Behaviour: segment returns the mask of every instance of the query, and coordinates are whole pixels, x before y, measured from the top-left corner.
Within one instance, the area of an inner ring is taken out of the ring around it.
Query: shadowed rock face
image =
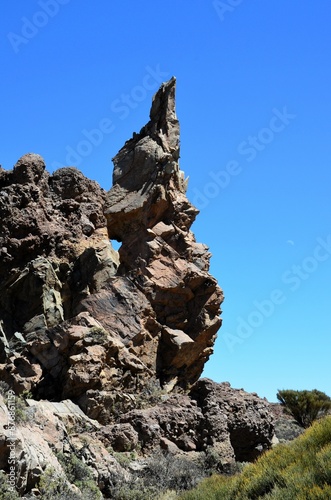
[[[19,160],[12,171],[0,170],[0,325],[8,341],[16,331],[24,334],[34,330],[38,325],[44,328],[54,326],[72,314],[69,283],[71,279],[73,291],[82,286],[80,277],[72,272],[84,258],[86,252],[95,253],[107,248],[114,263],[110,265],[113,275],[116,267],[116,255],[109,245],[103,212],[103,208],[105,193],[97,183],[86,178],[75,168],[64,168],[57,171],[51,176],[46,172],[43,159],[37,154],[27,154]]]
[[[198,379],[211,352],[220,323],[219,315],[222,293],[215,280],[208,272],[210,253],[205,245],[196,243],[190,227],[198,212],[186,198],[184,174],[179,170],[179,126],[175,111],[175,79],[170,79],[154,96],[148,124],[123,147],[114,159],[113,188],[107,193],[73,167],[60,169],[51,175],[46,172],[43,158],[34,154],[27,154],[18,161],[13,170],[0,172],[1,251],[0,274],[0,334],[2,338],[2,375],[18,390],[30,390],[39,397],[76,398],[85,409],[102,406],[103,399],[100,395],[122,390],[135,391],[151,379],[171,388],[175,386],[188,387]],[[110,239],[119,239],[122,243],[119,254],[111,247]]]

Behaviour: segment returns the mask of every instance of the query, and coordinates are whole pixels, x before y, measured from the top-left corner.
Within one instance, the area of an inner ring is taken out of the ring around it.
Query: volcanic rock
[[[256,395],[240,390],[231,388],[229,383],[218,384],[208,379],[200,379],[192,388],[188,395],[172,395],[165,401],[150,408],[133,410],[123,414],[115,425],[102,428],[100,432],[103,441],[107,441],[118,451],[126,451],[128,445],[126,436],[133,435],[132,442],[138,440],[141,448],[145,451],[160,446],[167,449],[187,452],[194,451],[205,451],[211,448],[218,453],[221,461],[221,470],[228,472],[232,470],[236,461],[252,461],[265,450],[269,448],[273,435],[273,427],[269,412],[269,404],[266,400],[262,400]]]
[[[87,179],[74,167],[62,168],[50,176],[40,155],[28,154],[19,160],[12,171],[0,173],[1,198],[1,238],[3,257],[0,266],[0,322],[3,341],[1,372],[5,381],[19,391],[28,390],[38,397],[75,398],[87,412],[100,406],[100,395],[115,391],[132,393],[152,379],[159,380],[162,386],[188,388],[198,379],[212,351],[217,331],[221,323],[219,315],[223,295],[215,279],[208,273],[210,254],[206,246],[196,242],[190,227],[198,212],[186,198],[184,174],[179,167],[179,126],[175,111],[175,78],[161,86],[153,101],[148,124],[123,147],[114,159],[113,187],[107,194],[94,182]],[[109,240],[118,239],[123,243],[118,253],[113,249]],[[100,407],[105,422],[111,416]]]
[[[197,242],[190,228],[198,213],[186,197],[187,180],[179,167],[179,125],[175,111],[175,93],[176,79],[172,79],[161,86],[153,99],[149,122],[123,146],[114,159],[113,187],[108,193],[73,167],[65,167],[49,175],[41,156],[29,153],[20,159],[11,171],[0,170],[0,379],[2,387],[10,387],[18,395],[27,394],[37,416],[34,422],[21,423],[17,438],[20,469],[17,486],[20,492],[33,488],[49,462],[60,475],[64,472],[56,457],[47,459],[46,447],[54,440],[53,452],[68,454],[77,453],[93,470],[93,475],[103,492],[113,484],[111,477],[125,477],[108,453],[111,449],[119,453],[138,450],[146,455],[160,448],[171,453],[204,453],[211,447],[220,455],[221,470],[230,470],[236,460],[251,460],[271,444],[273,428],[267,402],[257,397],[208,380],[198,380],[211,353],[221,321],[220,316],[223,294],[216,281],[209,273],[210,254],[206,245]],[[67,438],[70,422],[85,428],[90,419],[97,421],[88,432],[84,444],[79,434],[75,439]],[[5,408],[0,413],[0,449],[7,458],[6,413]],[[34,444],[32,437],[44,411],[50,422]],[[70,408],[65,422],[57,404]],[[122,242],[119,251],[113,250],[112,240]],[[8,473],[4,462],[0,464]]]

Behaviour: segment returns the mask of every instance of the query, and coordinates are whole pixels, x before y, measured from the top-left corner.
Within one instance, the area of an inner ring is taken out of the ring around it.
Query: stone
[[[220,471],[232,471],[236,460],[252,460],[271,445],[273,436],[273,421],[266,402],[255,396],[199,377],[211,354],[221,322],[222,291],[209,269],[211,255],[207,246],[196,241],[190,228],[199,212],[186,197],[187,180],[179,165],[179,124],[175,109],[176,78],[161,85],[153,100],[148,123],[125,144],[114,158],[113,186],[107,193],[94,181],[87,179],[76,167],[64,167],[49,175],[42,157],[32,153],[22,156],[11,171],[0,170],[0,380],[22,397],[29,392],[28,411],[34,417],[18,427],[16,439],[18,454],[18,491],[23,495],[38,487],[39,478],[50,464],[62,478],[65,473],[57,457],[58,451],[69,458],[72,453],[86,464],[103,494],[110,497],[116,484],[131,480],[131,472],[124,471],[115,458],[116,453],[140,454],[134,462],[135,471],[144,470],[144,457],[160,450],[189,457],[205,453],[212,447],[220,458]],[[9,454],[6,406],[0,399],[0,465],[6,469]],[[122,242],[118,252],[112,247],[112,240]]]
[[[224,430],[229,438],[235,459],[240,462],[251,461],[260,455],[262,451],[270,448],[274,433],[273,416],[271,415],[269,403],[256,395],[248,393],[241,389],[232,389],[229,383],[218,384],[209,379],[200,379],[191,389],[190,396],[195,400],[203,412],[205,421],[204,427],[208,445],[217,448]]]
[[[208,273],[210,255],[207,248],[196,243],[190,228],[198,212],[185,197],[184,173],[179,169],[179,125],[175,111],[175,91],[176,81],[174,78],[162,85],[153,100],[149,122],[142,130],[126,143],[114,159],[113,187],[106,196],[105,212],[109,236],[122,242],[119,252],[120,262],[119,273],[129,277],[144,294],[153,308],[156,320],[161,326],[157,365],[159,377],[163,384],[168,384],[175,378],[178,385],[188,386],[196,381],[211,353],[218,329],[221,323],[219,316],[223,295],[216,282]],[[170,330],[177,331],[176,335],[169,334]]]
[[[29,491],[36,487],[41,476],[47,468],[51,467],[53,472],[66,479],[65,472],[57,457],[59,453],[68,455],[73,454],[83,460],[92,470],[100,489],[104,490],[111,487],[115,478],[118,482],[128,480],[129,476],[106,449],[102,443],[93,433],[100,427],[98,423],[86,417],[80,409],[70,401],[64,401],[60,403],[53,403],[46,401],[36,401],[29,399],[28,404],[29,419],[25,422],[15,426],[15,447],[17,474],[17,481],[16,488],[22,497],[24,492]],[[7,470],[10,450],[11,436],[8,426],[8,411],[0,393],[0,468]]]
[[[6,381],[21,391],[30,389],[36,397],[77,398],[86,408],[91,406],[86,395],[86,390],[133,392],[147,384],[150,379],[157,380],[166,387],[190,387],[199,377],[207,360],[212,353],[217,331],[221,324],[220,309],[223,295],[215,279],[208,273],[210,254],[206,246],[196,242],[190,227],[198,212],[186,198],[184,176],[179,166],[179,125],[175,111],[175,78],[161,86],[153,99],[149,122],[126,143],[114,159],[113,188],[107,193],[72,166],[60,169],[50,175],[46,171],[43,159],[37,155],[29,154],[21,158],[11,172],[0,171],[1,196],[8,201],[1,205],[4,215],[0,223],[2,238],[7,257],[0,264],[0,317],[2,345],[0,349],[0,370]],[[99,348],[86,346],[92,329],[99,331]],[[31,363],[30,374],[23,383],[18,367]],[[95,322],[93,326],[78,328],[77,322],[85,315]],[[118,253],[112,248],[110,240],[117,238],[123,242]]]

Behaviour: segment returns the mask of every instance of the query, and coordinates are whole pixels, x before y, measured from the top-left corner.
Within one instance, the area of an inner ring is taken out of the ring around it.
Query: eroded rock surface
[[[128,479],[128,473],[122,468],[97,437],[96,432],[99,427],[98,422],[92,420],[85,416],[78,406],[69,401],[58,403],[29,400],[29,405],[25,410],[25,423],[17,423],[13,433],[8,426],[9,417],[7,408],[2,395],[0,393],[0,469],[7,470],[10,454],[14,443],[16,456],[17,490],[23,497],[24,492],[29,491],[38,485],[39,480],[46,468],[52,469],[53,480],[61,478],[68,483],[62,461],[73,456],[88,467],[101,491],[106,491],[113,486],[113,482],[122,482]],[[70,491],[70,483],[68,485]]]
[[[210,254],[206,245],[197,243],[190,228],[198,212],[186,198],[186,181],[179,167],[179,126],[175,111],[175,78],[161,86],[153,100],[149,123],[126,143],[114,159],[113,187],[108,193],[73,167],[62,168],[50,176],[41,157],[32,153],[23,156],[11,171],[0,171],[0,379],[18,394],[31,393],[33,400],[72,401],[89,417],[99,423],[90,433],[97,441],[89,440],[85,460],[98,460],[103,471],[92,472],[99,484],[109,486],[113,459],[109,459],[107,450],[92,451],[99,441],[120,453],[135,450],[148,454],[158,448],[174,453],[203,453],[212,446],[219,453],[223,470],[230,470],[235,460],[250,460],[271,444],[272,426],[267,403],[256,397],[207,380],[198,380],[210,355],[221,323],[219,310],[224,296],[214,277],[209,274]],[[22,472],[18,487],[21,492],[32,487],[47,465],[45,446],[52,439],[41,434],[34,453],[31,423],[19,433]],[[53,449],[68,453],[63,425],[59,423],[55,441],[61,443]],[[54,424],[54,409],[43,402],[43,409]],[[113,249],[111,239],[122,243],[118,252]],[[0,446],[7,448],[5,431]],[[50,462],[61,473],[56,458]],[[78,437],[76,447],[85,449]],[[36,416],[40,409],[36,403]]]
[[[131,410],[120,417],[115,425],[103,427],[100,432],[103,438],[117,451],[125,452],[129,442],[139,442],[141,448],[149,450],[159,446],[167,451],[176,452],[206,451],[211,448],[218,453],[221,461],[221,470],[230,471],[236,461],[252,461],[263,451],[269,448],[273,435],[273,426],[269,411],[269,403],[256,395],[248,393],[243,390],[233,389],[229,383],[218,384],[208,379],[200,379],[192,388],[188,395],[172,395],[163,402],[150,408]],[[130,440],[127,436],[134,436]]]
[[[210,255],[206,246],[196,242],[190,227],[198,212],[186,198],[184,174],[179,168],[179,126],[175,111],[175,78],[162,85],[154,97],[148,124],[125,145],[114,159],[113,188],[107,193],[72,167],[60,169],[50,176],[40,155],[28,154],[21,158],[10,172],[0,171],[1,201],[1,245],[3,257],[0,266],[0,321],[3,344],[0,371],[5,381],[19,391],[28,390],[38,397],[75,398],[85,410],[105,421],[111,417],[103,407],[114,391],[135,392],[151,379],[159,380],[162,386],[187,388],[198,379],[212,351],[217,331],[220,326],[220,307],[223,297],[215,279],[208,272]],[[111,239],[121,240],[122,245],[118,253],[111,247]]]
[[[223,297],[215,279],[208,272],[210,255],[206,246],[196,242],[190,228],[198,212],[187,199],[184,174],[179,168],[179,125],[175,112],[175,78],[160,88],[154,99],[150,114],[150,122],[123,147],[114,159],[113,187],[107,195],[105,212],[109,236],[122,242],[119,252],[121,265],[118,273],[129,277],[146,296],[154,311],[156,320],[160,325],[160,329],[155,369],[162,383],[177,383],[184,386],[196,381],[211,353],[217,331],[220,326],[220,307]]]

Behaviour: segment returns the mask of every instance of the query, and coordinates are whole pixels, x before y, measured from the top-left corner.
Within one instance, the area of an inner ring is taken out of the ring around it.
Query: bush
[[[258,499],[273,500],[313,500],[317,499],[330,500],[331,494],[331,417],[325,417],[315,423],[298,438],[287,444],[282,444],[265,453],[253,464],[246,465],[241,473],[231,477],[216,475],[202,481],[197,488],[179,497],[184,500],[239,500]]]
[[[92,327],[89,331],[89,335],[86,336],[86,338],[91,338],[91,339],[94,344],[102,344],[106,343],[109,339],[109,335],[106,330],[100,327]]]
[[[72,491],[64,477],[58,475],[54,468],[48,467],[44,473],[41,477],[39,483],[39,490],[41,494],[41,498],[44,500],[59,500],[63,499],[70,500],[81,500],[81,495]]]
[[[20,498],[20,497],[16,491],[15,489],[13,492],[9,485],[8,480],[8,476],[7,478],[6,474],[1,471],[0,472],[0,496],[1,500],[16,500]]]
[[[112,490],[111,498],[114,500],[156,500],[158,497],[158,491],[153,488],[149,488],[145,486],[143,480],[139,479],[126,484],[119,485]]]
[[[303,390],[305,391],[283,390],[277,392],[277,397],[287,413],[293,416],[293,417],[302,427],[306,428],[310,426],[314,420],[315,420],[319,417],[325,416],[331,409],[331,398],[324,393],[315,389],[311,391]]]
[[[82,492],[84,499],[89,500],[97,500],[102,498],[100,491],[94,481],[92,472],[88,466],[74,454],[66,455],[62,453],[58,453],[57,457],[63,468],[66,474],[68,481],[76,486]]]
[[[178,457],[158,451],[146,458],[145,465],[141,470],[135,472],[131,470],[131,480],[127,482],[115,485],[112,489],[111,494],[111,498],[115,500],[154,500],[163,498],[168,500],[171,498],[176,498],[176,493],[193,488],[204,476],[204,472],[201,465],[185,457]],[[119,455],[125,455],[125,454],[113,453],[118,461]],[[125,460],[129,460],[127,454]],[[121,465],[129,465],[122,462]]]
[[[23,392],[20,396],[15,395],[13,400],[10,400],[11,405],[14,409],[15,414],[14,417],[15,424],[21,424],[28,421],[32,417],[33,411],[27,406],[26,399],[31,397],[31,393],[27,392]],[[3,397],[5,403],[8,408],[9,399],[8,394],[11,389],[9,385],[1,380],[0,385],[0,393]]]
[[[144,481],[147,486],[153,486],[162,491],[169,490],[181,491],[193,488],[201,478],[201,470],[197,464],[188,458],[175,457],[170,454],[165,454],[161,452],[156,452],[149,458],[146,469],[144,471]]]

